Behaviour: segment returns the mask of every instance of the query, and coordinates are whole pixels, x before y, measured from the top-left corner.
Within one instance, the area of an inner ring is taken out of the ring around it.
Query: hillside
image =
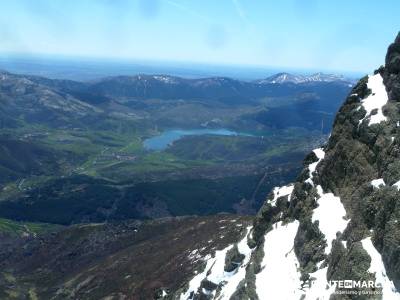
[[[201,269],[202,261],[200,257],[217,249],[222,249],[239,238],[245,233],[247,227],[251,222],[251,218],[229,215],[204,217],[190,217],[174,219],[163,219],[149,222],[127,221],[119,223],[112,223],[77,225],[64,229],[53,229],[53,233],[36,237],[25,237],[21,241],[2,236],[0,240],[0,299],[101,299],[105,297],[109,299],[159,299],[179,288],[186,278]]]

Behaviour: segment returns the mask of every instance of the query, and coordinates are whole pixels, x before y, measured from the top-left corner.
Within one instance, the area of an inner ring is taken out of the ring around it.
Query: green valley
[[[107,78],[94,83],[47,79],[42,77],[17,75],[4,72],[0,85],[1,112],[0,135],[0,217],[21,221],[63,224],[131,219],[151,219],[170,216],[215,214],[224,212],[246,214],[255,213],[272,187],[292,181],[301,168],[301,160],[305,153],[322,143],[333,120],[334,111],[340,103],[336,99],[336,93],[346,94],[350,84],[345,81],[277,84],[239,81],[226,78],[187,79],[165,76],[144,76]],[[171,130],[182,130],[188,134],[175,138],[165,146],[155,151],[146,146],[147,139],[167,133]],[[331,97],[328,91],[335,91]]]

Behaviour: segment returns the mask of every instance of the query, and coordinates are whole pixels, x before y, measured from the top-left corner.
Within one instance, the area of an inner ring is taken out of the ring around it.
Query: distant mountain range
[[[295,91],[323,84],[336,84],[351,87],[353,84],[352,80],[347,79],[339,75],[325,74],[319,73],[308,76],[280,73],[265,79],[253,81],[243,81],[225,77],[214,77],[193,79],[164,75],[149,75],[121,76],[105,78],[92,83],[87,83],[82,86],[76,86],[69,83],[69,92],[83,91],[92,94],[99,94],[110,97],[137,97],[143,99],[153,98],[164,99],[211,99],[233,104],[261,98],[290,90]],[[67,81],[62,81],[64,86]]]
[[[297,84],[313,82],[326,82],[343,81],[347,81],[352,82],[352,79],[346,79],[343,75],[331,74],[326,74],[319,72],[314,74],[308,75],[296,75],[288,73],[282,72],[284,73],[278,73],[269,77],[268,78],[256,81],[256,82],[260,84],[264,84],[268,83],[275,84],[292,83]]]
[[[12,73],[41,76],[53,79],[66,79],[82,81],[90,81],[112,76],[131,76],[137,74],[145,74],[149,75],[158,74],[166,74],[186,78],[195,78],[218,77],[224,76],[237,79],[251,81],[257,80],[281,72],[307,74],[312,72],[286,69],[284,70],[278,68],[225,65],[187,63],[179,62],[145,61],[129,61],[123,60],[113,61],[101,59],[94,59],[86,60],[82,58],[54,57],[38,56],[0,55],[0,69],[7,70]],[[357,78],[363,75],[359,73],[345,73],[352,78]]]
[[[321,72],[309,75],[300,75],[281,72],[273,75],[266,78],[252,81],[245,81],[234,79],[227,77],[211,77],[192,79],[167,75],[145,75],[141,74],[134,76],[117,76],[105,78],[97,81],[97,83],[102,85],[105,83],[112,82],[122,84],[137,84],[141,83],[149,88],[152,84],[165,85],[185,85],[190,86],[193,88],[211,88],[216,87],[247,88],[247,89],[259,87],[262,85],[277,84],[301,84],[339,82],[347,84],[351,84],[355,83],[355,80],[336,74],[326,74]]]
[[[256,116],[257,122],[268,123],[263,125],[280,127],[293,126],[303,126],[314,128],[316,123],[321,124],[321,117],[313,116],[310,120],[298,122],[298,118],[304,119],[304,109],[323,112],[333,115],[339,105],[338,101],[353,86],[352,82],[342,76],[318,73],[308,76],[280,73],[262,80],[252,81],[242,81],[225,77],[217,77],[190,79],[166,75],[144,75],[108,77],[96,81],[84,82],[68,80],[52,79],[36,76],[14,74],[0,71],[0,127],[15,126],[24,115],[24,122],[43,123],[59,126],[79,127],[83,124],[94,124],[93,120],[116,113],[127,118],[147,116],[150,112],[154,119],[154,111],[160,112],[162,106],[150,103],[146,100],[169,101],[182,101],[193,104],[226,106],[255,105],[262,109],[253,111],[261,116]],[[292,111],[294,118],[275,120],[288,109]],[[195,126],[211,120],[205,115]],[[278,106],[288,106],[278,111],[273,110]],[[179,126],[180,124],[168,123],[168,126]],[[175,103],[175,107],[182,107],[182,103]],[[270,108],[267,112],[262,108],[266,106]],[[242,116],[248,119],[254,119],[252,116]],[[192,115],[187,120],[197,119]],[[283,126],[282,122],[291,123]]]

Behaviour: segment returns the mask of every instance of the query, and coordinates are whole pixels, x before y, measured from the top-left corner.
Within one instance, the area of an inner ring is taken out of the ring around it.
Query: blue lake
[[[250,136],[247,134],[240,133],[226,129],[202,129],[182,130],[176,129],[178,130],[168,130],[164,132],[160,135],[144,140],[144,147],[149,150],[158,150],[158,151],[166,149],[167,147],[175,141],[180,139],[185,136],[202,135],[212,135],[233,136],[237,135]]]

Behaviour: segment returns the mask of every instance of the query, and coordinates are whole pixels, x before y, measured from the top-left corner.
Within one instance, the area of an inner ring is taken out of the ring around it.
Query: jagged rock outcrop
[[[338,112],[330,138],[326,145],[313,151],[304,161],[304,169],[294,184],[274,189],[259,212],[250,231],[237,245],[231,245],[208,259],[204,270],[190,281],[186,289],[175,294],[175,299],[400,299],[400,97],[400,34],[389,48],[385,64],[371,75],[362,78],[354,88]],[[236,269],[230,264],[228,270],[223,267],[228,255],[243,258],[236,262]],[[206,280],[209,285],[201,285]],[[214,284],[211,290],[206,287]],[[247,239],[247,245],[242,244]]]

